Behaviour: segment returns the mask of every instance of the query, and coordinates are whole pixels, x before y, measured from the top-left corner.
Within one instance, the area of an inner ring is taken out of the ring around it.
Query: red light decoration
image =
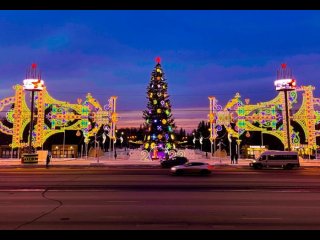
[[[35,69],[37,66],[37,64],[36,63],[32,63],[31,67],[33,68],[31,69]]]
[[[281,65],[282,70],[283,68],[284,70],[287,66],[287,64],[283,63]]]
[[[161,58],[160,57],[156,57],[156,61],[159,65],[161,61]]]

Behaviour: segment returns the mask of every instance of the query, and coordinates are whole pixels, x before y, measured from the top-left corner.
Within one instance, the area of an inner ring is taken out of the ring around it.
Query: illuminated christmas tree
[[[148,98],[147,110],[144,111],[143,114],[145,120],[146,132],[144,139],[144,149],[150,151],[152,158],[165,158],[169,150],[176,148],[175,143],[175,136],[174,131],[176,127],[174,123],[174,119],[172,118],[171,107],[168,92],[168,85],[164,77],[164,74],[160,62],[159,56],[156,60],[157,64],[152,72],[150,82],[147,88],[147,100]]]

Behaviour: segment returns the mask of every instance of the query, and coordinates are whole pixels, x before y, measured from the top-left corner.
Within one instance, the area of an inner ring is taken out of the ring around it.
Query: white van
[[[264,167],[280,167],[286,169],[291,169],[294,167],[298,167],[300,166],[298,153],[297,152],[289,151],[280,151],[270,150],[263,152],[256,160],[252,160],[252,162],[248,165],[256,169],[260,169]]]

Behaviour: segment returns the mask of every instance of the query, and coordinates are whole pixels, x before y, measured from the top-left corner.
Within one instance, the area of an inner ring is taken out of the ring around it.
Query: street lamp
[[[290,122],[288,106],[288,91],[291,91],[296,89],[296,80],[292,78],[292,72],[288,69],[286,68],[287,64],[281,64],[281,68],[277,73],[277,80],[273,81],[277,91],[281,91],[284,92],[285,104],[285,115],[286,127],[287,143],[287,147],[289,151],[291,150],[290,129]]]

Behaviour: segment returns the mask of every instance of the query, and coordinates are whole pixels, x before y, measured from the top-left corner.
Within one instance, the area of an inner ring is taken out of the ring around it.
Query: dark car
[[[161,166],[164,168],[169,168],[175,166],[184,164],[188,162],[188,159],[185,157],[176,157],[166,160],[162,160],[161,162]]]

